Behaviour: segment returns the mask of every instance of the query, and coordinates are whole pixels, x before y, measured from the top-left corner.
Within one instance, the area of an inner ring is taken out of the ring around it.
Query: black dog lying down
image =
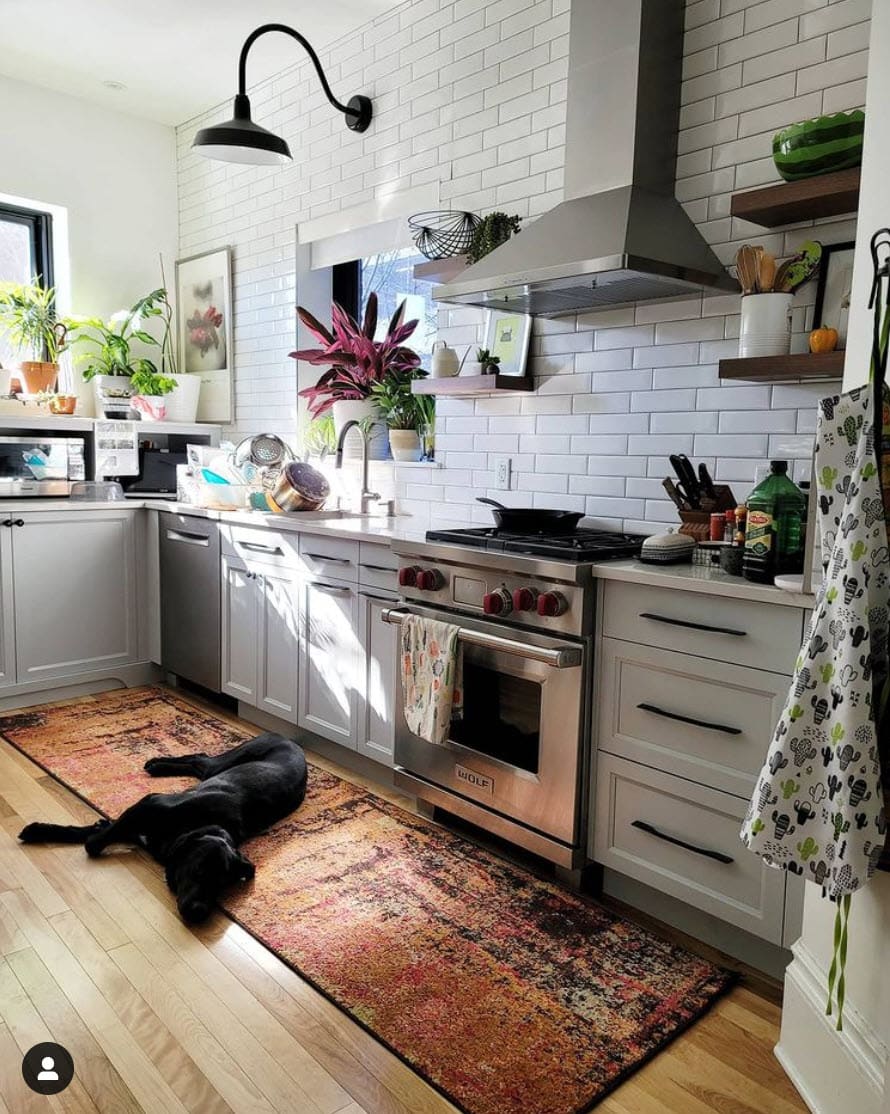
[[[176,897],[180,916],[191,924],[207,919],[220,893],[230,885],[253,878],[255,866],[236,849],[242,842],[263,832],[298,808],[306,794],[307,766],[301,746],[277,734],[266,733],[215,757],[202,754],[148,759],[144,768],[152,776],[195,776],[201,783],[177,794],[150,793],[125,810],[116,821],[101,820],[83,827],[31,822],[20,832],[19,839],[26,843],[58,842],[84,844],[87,853],[95,858],[113,843],[132,843],[146,848],[166,869],[166,882]]]

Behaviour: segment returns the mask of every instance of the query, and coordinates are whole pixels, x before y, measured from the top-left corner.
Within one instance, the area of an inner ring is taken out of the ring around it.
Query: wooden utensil
[[[760,256],[759,263],[757,287],[759,293],[773,292],[776,276],[776,261],[774,255],[764,250]]]
[[[757,258],[755,249],[751,245],[745,244],[739,248],[736,257],[736,266],[738,278],[742,287],[743,294],[748,295],[754,292],[757,282]]]

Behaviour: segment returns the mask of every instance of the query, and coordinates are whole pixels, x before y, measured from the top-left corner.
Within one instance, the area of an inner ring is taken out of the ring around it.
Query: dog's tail
[[[80,826],[55,824],[39,822],[30,823],[23,828],[18,837],[21,842],[30,844],[54,842],[72,844],[84,844],[89,836],[107,826],[110,822],[106,820],[100,820],[91,825]]]

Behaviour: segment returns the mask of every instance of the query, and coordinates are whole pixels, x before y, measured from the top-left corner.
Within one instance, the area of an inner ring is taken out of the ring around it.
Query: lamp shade
[[[197,152],[209,158],[222,161],[258,165],[279,165],[292,158],[288,145],[285,140],[252,121],[249,98],[244,94],[237,94],[234,100],[234,114],[231,120],[198,130],[192,145]]]

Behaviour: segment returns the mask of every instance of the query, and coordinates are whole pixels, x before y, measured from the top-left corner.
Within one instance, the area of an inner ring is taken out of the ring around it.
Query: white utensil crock
[[[432,378],[455,377],[459,373],[460,363],[456,351],[448,347],[444,341],[438,341],[433,344],[432,351],[431,368]]]
[[[791,349],[792,315],[793,294],[771,292],[744,296],[741,300],[741,315],[739,345],[739,357],[744,358],[785,355],[789,354]]]

